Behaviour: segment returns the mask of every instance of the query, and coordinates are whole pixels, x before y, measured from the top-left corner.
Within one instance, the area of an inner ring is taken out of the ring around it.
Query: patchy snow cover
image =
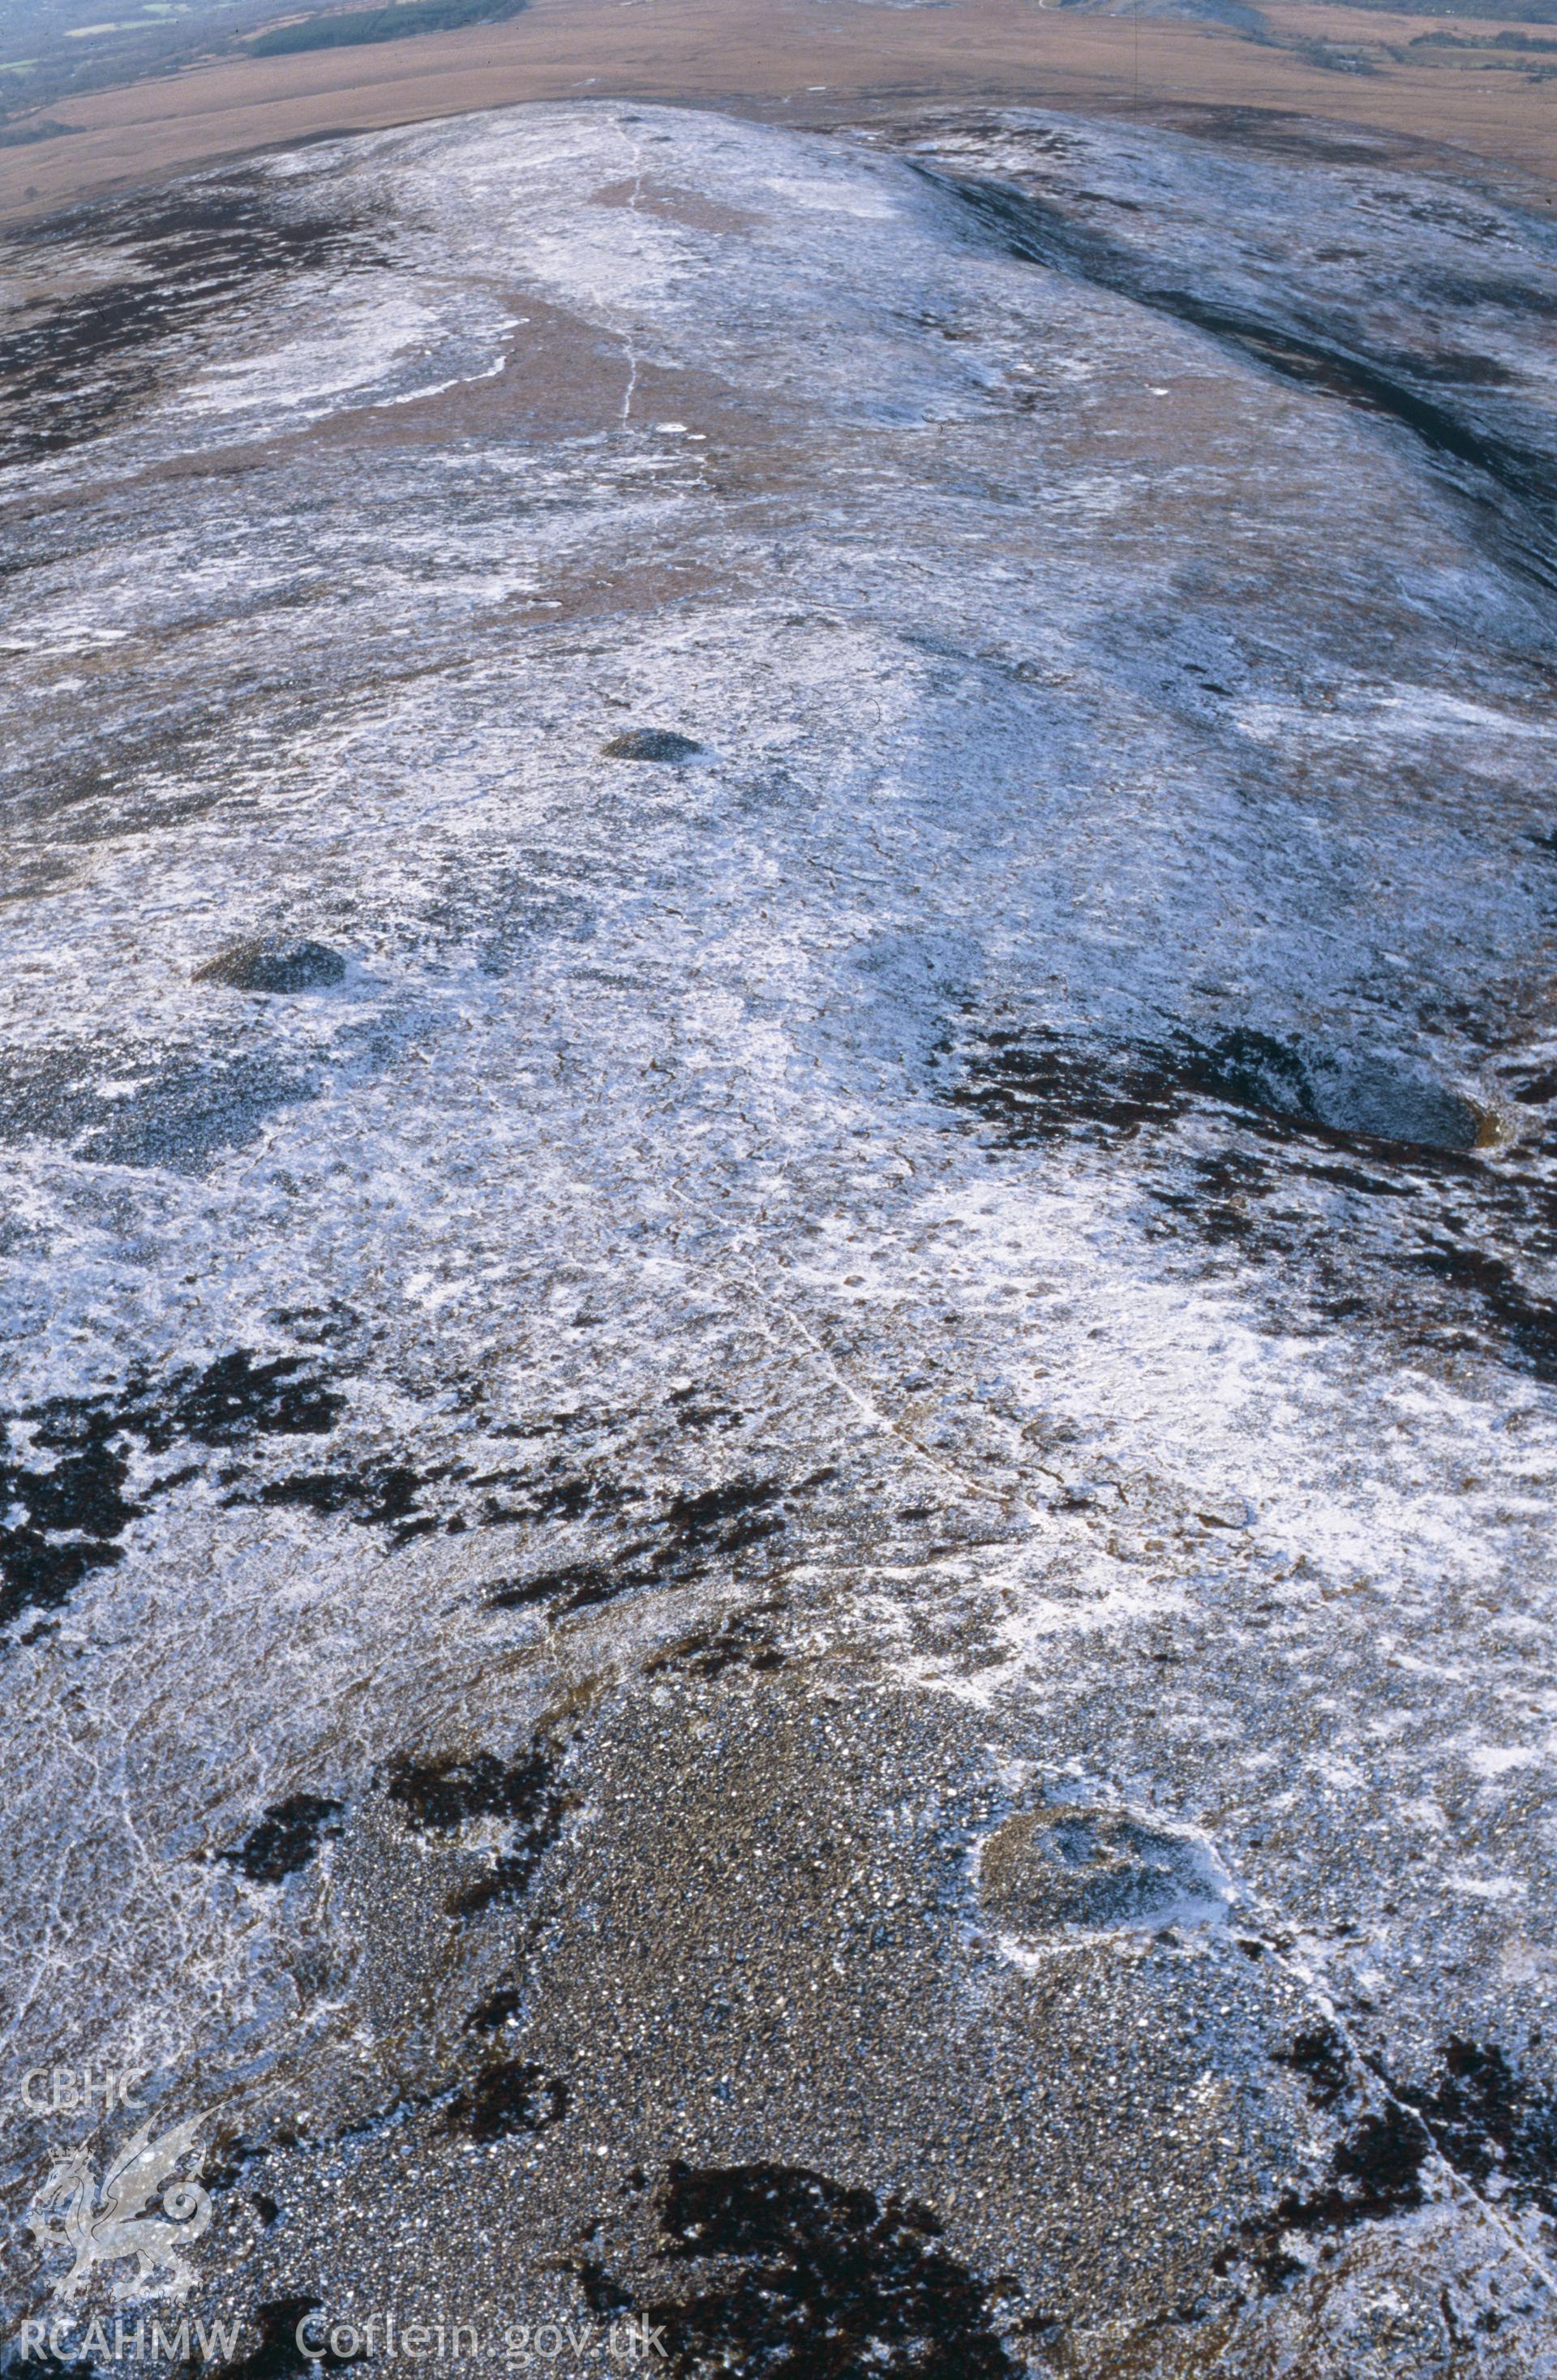
[[[1079,2372],[1184,2304],[1253,2373],[1273,2337],[1314,2373],[1405,2372],[1490,2311],[1487,2370],[1552,2369],[1544,2270],[1551,2013],[1548,1500],[1557,1470],[1548,971],[1557,876],[1548,582],[1535,529],[1542,313],[1487,292],[1550,286],[1550,234],[1480,196],[1217,152],[1184,139],[1036,117],[920,128],[916,159],[660,108],[549,107],[318,146],[58,225],[0,263],[40,281],[25,358],[91,402],[7,420],[6,957],[1,989],[8,1727],[6,2058],[144,2066],[165,2118],[209,2110],[225,2181],[201,2300],[247,2312],[320,2283],[367,2305],[388,2273],[499,2305],[503,2259],[449,2264],[421,2217],[446,2186],[504,2239],[520,2192],[529,2308],[582,2302],[557,2255],[621,2168],[767,2159],[931,2200],[970,2271],[1016,2273],[1001,2354],[1063,2334]],[[1217,1888],[1054,1933],[1080,2013],[1037,1933],[977,1920],[969,1847],[1033,1817],[1069,1774],[1104,1832],[1154,1828]],[[1274,352],[1277,317],[1420,390],[1429,289],[1475,273],[1506,328],[1433,427]],[[752,1847],[856,1844],[806,1933],[744,1902]],[[841,1911],[873,1862],[902,2019],[865,2021]],[[620,1992],[627,2086],[601,2025],[632,1892],[674,1897]],[[794,1997],[828,2012],[799,2085],[756,2013]],[[1175,2114],[1119,2081],[1140,2045],[1189,2060]],[[35,2123],[12,2133],[6,2186],[25,2210],[49,2147]],[[175,255],[196,295],[207,247],[213,295],[168,323],[152,301]],[[1104,257],[1055,233],[1108,200],[1127,226]],[[689,1962],[736,2023],[676,2016]],[[128,287],[109,328],[51,290]],[[1407,2126],[1390,2185],[1357,2179],[1391,2123]],[[1040,2076],[1024,2133],[989,2113]],[[637,729],[671,757],[603,754]]]

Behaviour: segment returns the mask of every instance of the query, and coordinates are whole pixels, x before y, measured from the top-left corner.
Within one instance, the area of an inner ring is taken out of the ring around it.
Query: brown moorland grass
[[[512,103],[614,96],[703,105],[812,127],[892,114],[931,102],[1030,103],[1093,111],[1131,111],[1166,122],[1203,107],[1283,111],[1371,131],[1401,156],[1429,164],[1424,144],[1514,174],[1527,196],[1557,195],[1557,84],[1512,70],[1470,72],[1429,52],[1397,62],[1381,45],[1404,44],[1424,30],[1496,31],[1496,24],[1309,5],[1273,5],[1267,14],[1280,37],[1366,45],[1379,62],[1370,75],[1324,71],[1290,50],[1181,23],[1064,12],[1031,0],[946,0],[921,7],[867,6],[851,0],[537,0],[516,19],[379,46],[208,62],[177,74],[53,103],[50,113],[79,128],[0,153],[0,221],[13,220],[234,156],[339,132],[397,126]]]

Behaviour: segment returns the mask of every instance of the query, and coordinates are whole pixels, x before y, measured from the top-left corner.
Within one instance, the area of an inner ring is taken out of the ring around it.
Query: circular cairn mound
[[[687,761],[704,748],[697,742],[677,732],[659,729],[639,729],[626,732],[610,739],[602,747],[603,757],[671,764]]]
[[[296,938],[255,938],[234,946],[197,970],[194,979],[253,993],[290,993],[323,988],[342,981],[347,963],[340,953],[316,941]]]
[[[1208,1852],[1198,1841],[1117,1810],[1057,1804],[1008,1818],[985,1842],[979,1868],[979,1894],[988,1914],[1006,1931],[1024,1937],[1065,1931],[1156,1930],[1168,1925],[1201,1926],[1223,1922],[1229,1906],[1229,1892]]]

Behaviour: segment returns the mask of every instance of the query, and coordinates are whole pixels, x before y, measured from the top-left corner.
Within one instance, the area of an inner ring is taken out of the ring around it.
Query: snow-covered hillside
[[[335,2320],[469,2321],[495,2374],[506,2324],[570,2323],[600,2371],[612,2314],[651,2312],[687,2373],[1081,2374],[1526,2374],[1557,2369],[1549,2273],[1557,2196],[1551,1487],[1557,1464],[1554,1206],[1553,239],[1503,202],[1373,166],[1038,116],[922,119],[896,142],[799,137],[693,112],[580,103],[312,146],[60,221],[0,250],[4,891],[0,1026],[6,1443],[5,2180],[13,2321],[50,2313],[64,2252],[21,2228],[65,2146],[119,2135],[19,2104],[28,2069],[136,2067],[158,2132],[193,2117],[213,2210],[186,2311],[241,2316],[257,2378],[310,2299]],[[78,2360],[128,2268],[104,2260],[72,2309]]]

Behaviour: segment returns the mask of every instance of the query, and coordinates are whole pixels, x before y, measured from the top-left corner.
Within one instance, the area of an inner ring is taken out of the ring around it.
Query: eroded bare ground
[[[1556,2368],[1550,2274],[1557,2175],[1551,1907],[1553,917],[1551,234],[1501,202],[1380,165],[1035,115],[927,115],[853,142],[618,105],[534,110],[308,150],[55,225],[8,249],[5,1028],[6,2066],[145,2066],[155,2128],[193,2119],[213,2213],[185,2312],[240,2317],[248,2380],[298,2371],[298,2313],[407,2321],[469,2322],[495,2374],[508,2323],[560,2322],[599,2371],[612,2318],[649,2315],[680,2374],[1522,2375]],[[9,2311],[36,2316],[65,2258],[22,2228],[79,2122],[8,2113]],[[110,2369],[87,2325],[128,2268],[100,2263],[74,2308],[77,2370]]]

